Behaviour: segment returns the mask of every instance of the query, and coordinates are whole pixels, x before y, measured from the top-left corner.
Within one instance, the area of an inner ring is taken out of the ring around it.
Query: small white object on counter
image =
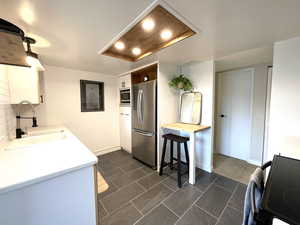
[[[6,146],[0,150],[0,194],[17,189],[70,172],[76,170],[93,165],[97,163],[97,157],[84,145],[66,128],[42,128],[29,131],[30,136],[20,139],[16,139],[12,141]]]

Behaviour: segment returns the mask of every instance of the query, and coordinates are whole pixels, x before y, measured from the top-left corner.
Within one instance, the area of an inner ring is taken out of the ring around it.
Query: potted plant
[[[183,75],[182,74],[174,78],[170,81],[169,82],[169,86],[178,90],[191,91],[192,91],[193,87],[191,81]]]

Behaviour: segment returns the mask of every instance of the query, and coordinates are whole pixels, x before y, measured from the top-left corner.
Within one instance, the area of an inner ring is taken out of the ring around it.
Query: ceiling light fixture
[[[154,19],[148,18],[146,19],[142,22],[142,26],[144,30],[149,31],[150,31],[154,28],[155,24],[153,20]]]
[[[98,53],[108,56],[131,62],[136,62],[140,60],[180,41],[190,37],[200,32],[196,27],[195,27],[180,14],[176,12],[166,3],[160,0],[154,0],[152,4],[148,7],[105,46]],[[125,49],[121,51],[115,47],[117,41],[122,41],[125,45]],[[135,48],[141,48],[139,49],[133,49]]]
[[[29,37],[25,37],[25,40],[24,40],[27,44],[27,48],[26,55],[27,53],[26,60],[26,61],[30,66],[35,68],[41,71],[43,71],[45,70],[43,66],[39,60],[38,58],[38,54],[35,53],[31,51],[31,47],[30,45],[35,43],[37,42],[33,39]]]
[[[24,37],[24,31],[15,25],[7,21],[0,18],[0,64],[12,65],[17,66],[22,66],[29,67],[25,60],[26,56],[25,50],[23,45]]]
[[[172,32],[170,30],[166,29],[167,30],[163,30],[161,33],[161,38],[164,40],[169,40],[172,36]]]
[[[136,47],[132,49],[132,53],[135,55],[140,55],[141,53],[141,49],[137,47]]]
[[[119,50],[123,50],[125,48],[125,44],[123,42],[119,41],[117,42],[116,42],[114,46],[115,46],[115,48]]]

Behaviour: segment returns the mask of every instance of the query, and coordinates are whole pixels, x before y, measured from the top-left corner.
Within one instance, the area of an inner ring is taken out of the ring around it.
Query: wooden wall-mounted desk
[[[193,124],[177,123],[173,123],[169,124],[164,124],[161,126],[163,129],[167,129],[177,131],[181,131],[189,133],[190,138],[189,155],[190,160],[189,171],[189,183],[191,184],[195,184],[196,176],[196,170],[195,151],[195,139],[196,133],[197,133],[210,128],[210,126],[198,125]]]

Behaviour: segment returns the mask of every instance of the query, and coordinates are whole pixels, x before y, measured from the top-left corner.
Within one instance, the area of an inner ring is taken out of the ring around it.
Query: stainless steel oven
[[[120,105],[130,105],[130,88],[123,88],[125,89],[120,89]]]

